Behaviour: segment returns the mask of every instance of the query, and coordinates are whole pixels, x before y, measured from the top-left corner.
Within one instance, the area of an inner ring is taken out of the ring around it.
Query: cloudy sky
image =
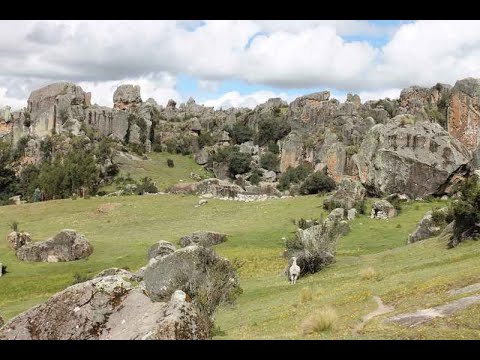
[[[328,89],[334,97],[343,100],[348,92],[359,94],[363,100],[398,96],[401,89],[413,85],[432,86],[439,82],[454,84],[457,79],[468,77],[480,77],[480,21],[335,21],[331,20],[273,21],[231,21],[139,21],[10,21],[0,20],[0,107],[8,104],[16,109],[24,107],[30,91],[55,81],[73,81],[92,93],[92,102],[112,107],[112,95],[117,85],[127,83],[141,85],[143,100],[152,97],[160,104],[165,104],[171,98],[184,103],[191,95],[197,102],[216,107],[244,106],[252,107],[272,97],[281,97],[289,101],[302,94]]]

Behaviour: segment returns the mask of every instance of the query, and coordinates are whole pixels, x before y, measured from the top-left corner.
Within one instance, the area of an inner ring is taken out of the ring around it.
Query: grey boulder
[[[190,235],[184,236],[180,239],[180,243],[181,247],[185,247],[191,245],[198,244],[207,247],[219,244],[225,242],[227,239],[227,235],[221,233],[210,231],[197,231]]]
[[[85,237],[74,230],[65,229],[53,237],[43,242],[26,245],[17,250],[16,255],[19,259],[24,261],[47,262],[72,261],[88,257],[93,251],[93,247]]]

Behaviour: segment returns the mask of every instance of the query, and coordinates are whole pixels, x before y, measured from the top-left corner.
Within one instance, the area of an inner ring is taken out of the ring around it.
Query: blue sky
[[[86,91],[92,92],[93,102],[112,107],[112,96],[118,84],[140,84],[143,99],[153,98],[163,106],[170,98],[182,103],[193,97],[197,102],[218,108],[233,106],[253,107],[271,97],[281,97],[290,102],[297,96],[318,91],[330,90],[333,96],[342,101],[348,92],[359,94],[363,101],[387,97],[397,98],[402,88],[414,85],[430,87],[438,82],[454,84],[456,80],[468,77],[480,77],[480,21],[344,20],[302,20],[298,21],[270,20],[184,20],[180,21],[126,20],[95,21],[84,20],[9,20],[0,22],[0,107],[9,105],[16,109],[24,107],[31,91],[56,81],[69,81],[79,84]]]

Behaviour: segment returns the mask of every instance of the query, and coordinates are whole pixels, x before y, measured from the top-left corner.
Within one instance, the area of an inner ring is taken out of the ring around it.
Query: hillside
[[[153,195],[53,201],[0,208],[0,232],[5,233],[9,231],[7,223],[17,220],[21,228],[31,233],[35,241],[43,240],[63,228],[73,228],[86,235],[95,248],[94,252],[88,259],[65,263],[25,263],[18,260],[4,242],[0,242],[0,257],[8,266],[9,273],[0,280],[0,307],[2,316],[8,318],[42,301],[72,283],[74,274],[91,275],[111,266],[126,267],[135,270],[146,263],[146,252],[149,246],[161,239],[177,243],[180,236],[202,229],[222,231],[229,235],[228,241],[215,247],[220,254],[232,260],[236,258],[246,263],[240,269],[241,285],[244,291],[234,307],[226,306],[219,309],[216,324],[224,334],[218,338],[479,338],[479,306],[475,305],[451,317],[443,318],[413,329],[382,324],[381,317],[371,320],[358,335],[352,336],[352,330],[362,316],[374,310],[376,306],[371,296],[380,296],[384,303],[395,307],[393,314],[403,313],[444,303],[456,298],[445,294],[446,290],[480,282],[478,268],[480,249],[475,241],[466,242],[451,250],[446,250],[444,241],[435,237],[406,247],[405,240],[425,211],[444,202],[410,202],[398,217],[385,221],[371,219],[364,215],[354,220],[351,233],[340,239],[336,264],[316,274],[302,278],[292,287],[281,273],[287,261],[281,256],[284,246],[282,238],[295,230],[292,219],[318,217],[326,212],[321,208],[322,199],[317,196],[309,196],[247,203],[234,201],[211,200],[206,206],[195,208],[198,197],[178,195]],[[339,317],[334,329],[317,335],[302,335],[300,324],[308,314],[323,305],[333,306]],[[370,280],[362,279],[361,271],[371,265],[379,275]],[[302,303],[301,294],[304,288],[311,289],[313,300]]]

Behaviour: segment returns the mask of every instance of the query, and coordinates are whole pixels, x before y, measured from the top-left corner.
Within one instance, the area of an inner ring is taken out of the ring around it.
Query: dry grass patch
[[[312,290],[309,288],[302,288],[300,294],[300,301],[301,303],[305,303],[308,302],[312,300],[313,296]]]
[[[376,271],[373,267],[369,266],[370,267],[365,268],[360,271],[360,273],[362,280],[370,280],[378,277],[378,273]]]
[[[319,310],[318,310],[304,320],[301,325],[301,330],[304,335],[321,332],[332,329],[337,321],[338,317],[336,311],[331,307],[325,307]]]

